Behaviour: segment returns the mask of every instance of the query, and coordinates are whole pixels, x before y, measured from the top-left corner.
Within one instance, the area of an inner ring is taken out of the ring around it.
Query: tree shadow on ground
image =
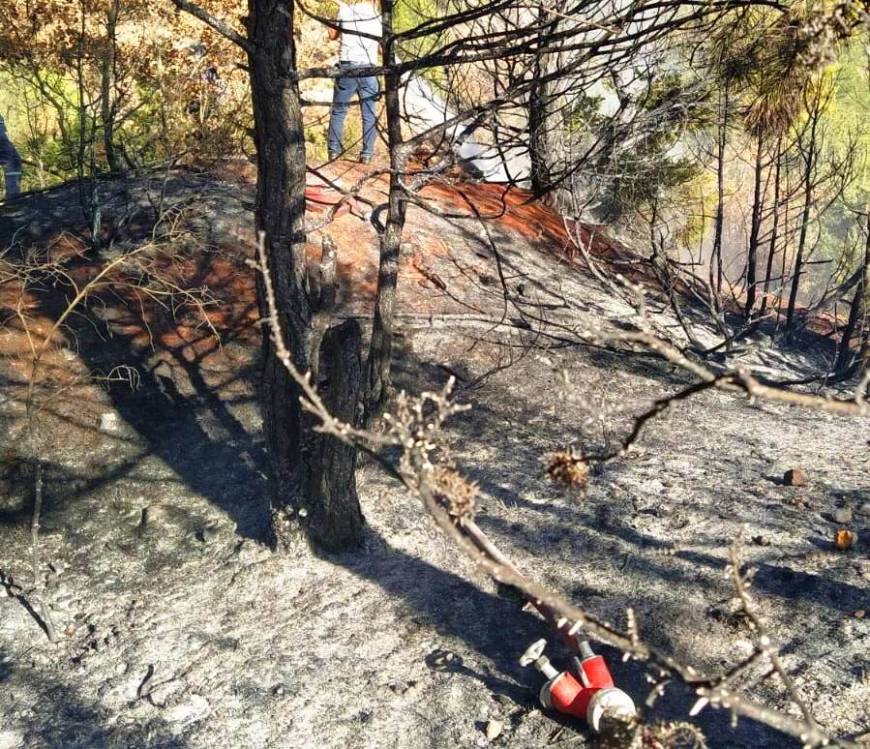
[[[113,715],[97,702],[86,700],[72,687],[57,680],[44,669],[20,665],[0,646],[0,681],[3,685],[4,696],[0,701],[7,708],[0,727],[23,736],[21,746],[56,747],[66,749],[185,749],[188,745],[182,736],[174,735],[166,722],[159,718],[126,724],[113,720]],[[15,687],[27,690],[28,698],[26,704],[11,705],[9,701]]]
[[[503,275],[511,280],[506,290],[499,284],[489,290],[478,285],[478,291],[499,298],[511,293],[518,282],[535,289],[546,297],[558,297],[562,295],[554,265],[558,264],[559,274],[576,277],[582,286],[594,288],[597,295],[612,296],[614,292],[595,278],[583,264],[565,258],[549,237],[538,240],[518,236],[515,229],[497,219],[482,222],[471,216],[453,223],[456,233],[482,257],[494,258],[493,243],[497,249]],[[726,313],[726,321],[735,347],[733,353],[726,353],[722,345],[708,353],[712,360],[724,365],[748,347],[757,346],[761,336],[776,340],[778,348],[802,358],[808,376],[825,373],[839,348],[834,329],[826,333],[811,326],[804,310],[798,310],[790,341],[784,334],[782,321],[775,316],[758,320],[749,326],[736,309]],[[576,345],[582,346],[590,360],[603,367],[612,366],[616,358],[620,369],[661,382],[665,386],[685,385],[693,381],[692,377],[679,367],[664,364],[660,357],[651,352],[611,351],[606,346],[585,344],[577,340]],[[639,273],[643,278],[647,308],[655,314],[667,314],[674,330],[681,327],[666,293],[655,279],[651,262],[639,254],[630,252],[633,258],[628,267],[614,266],[605,257],[593,257],[603,275],[613,278],[618,274]],[[678,299],[681,315],[690,329],[707,330],[719,340],[723,338],[717,331],[710,308],[701,295],[683,294]],[[565,299],[578,310],[593,311],[612,323],[619,323],[613,317],[613,309],[607,310],[594,300],[585,297]],[[521,313],[510,304],[506,307],[509,318]],[[522,299],[514,296],[515,300],[534,308],[530,298]],[[556,339],[564,342],[574,337],[567,335]],[[528,273],[533,266],[536,273]]]
[[[534,669],[521,667],[518,662],[520,656],[532,641],[551,635],[542,619],[522,609],[523,602],[516,596],[502,597],[488,592],[462,577],[394,547],[371,526],[367,526],[364,553],[328,555],[326,559],[347,569],[360,578],[376,583],[392,599],[400,601],[409,607],[410,615],[418,626],[432,628],[441,636],[460,642],[475,654],[477,663],[470,664],[447,643],[432,650],[424,660],[432,671],[451,673],[477,681],[493,694],[503,696],[527,710],[538,707],[538,694],[542,679]],[[567,654],[558,642],[552,642],[550,654],[567,663]],[[579,729],[579,724],[554,715],[556,723]]]
[[[470,665],[448,645],[433,649],[425,659],[430,669],[473,679],[494,694],[505,696],[526,710],[540,708],[537,695],[543,680],[535,670],[520,667],[517,660],[529,643],[541,637],[549,640],[548,653],[557,667],[567,667],[570,655],[541,619],[524,611],[518,598],[494,596],[456,574],[394,548],[373,529],[368,527],[367,553],[327,556],[329,560],[362,578],[376,583],[392,598],[407,604],[419,617],[420,624],[432,628],[442,636],[456,640],[493,665]],[[712,749],[732,749],[736,747],[797,747],[799,743],[762,724],[742,719],[734,727],[727,711],[709,709],[698,723],[704,730]],[[595,649],[606,658],[618,685],[625,689],[640,703],[651,689],[644,667],[637,662],[623,663],[620,651],[599,644]],[[684,720],[698,696],[690,689],[674,682],[646,715],[650,722]],[[590,734],[585,723],[548,711],[541,729],[542,743],[560,725],[574,733],[572,741],[589,740]]]
[[[515,430],[528,430],[519,435],[530,439],[534,431],[535,443],[556,445],[579,441],[576,426],[567,416],[555,415],[544,423],[536,420],[532,431],[516,414],[534,420],[539,414],[539,408],[514,393],[488,398],[489,403],[474,403],[472,411],[453,417],[449,426],[456,433],[455,442],[459,447],[488,437],[490,446],[496,445],[497,449],[489,452],[485,464],[462,466],[463,472],[487,494],[497,499],[507,507],[531,510],[548,518],[532,529],[485,514],[479,519],[482,526],[495,528],[532,549],[544,548],[565,538],[582,539],[581,545],[593,544],[605,548],[611,539],[616,538],[640,550],[672,550],[671,545],[630,527],[626,512],[612,512],[602,505],[596,513],[580,512],[560,502],[530,501],[523,496],[523,485],[533,486],[539,492],[544,486],[542,456],[533,450],[510,449],[494,435],[504,435],[507,415],[512,417]],[[855,586],[824,576],[794,570],[782,563],[756,562],[755,585],[762,593],[797,602],[815,602],[847,614],[861,607],[861,591]],[[441,389],[448,375],[434,363],[417,359],[412,351],[406,348],[398,353],[397,379],[409,389]],[[725,561],[710,554],[687,550],[674,553],[678,557],[706,569],[722,569]],[[671,570],[650,561],[650,571],[666,579],[686,583],[688,579]],[[603,468],[596,480],[600,482],[609,472],[621,470],[617,463]],[[822,543],[826,551],[832,551],[832,544],[826,541]],[[713,504],[708,508],[711,513],[719,512],[719,508]],[[490,405],[494,400],[503,405],[499,409]],[[560,491],[549,486],[549,493],[556,494]]]
[[[186,384],[183,392],[174,379],[160,374],[147,349],[134,345],[133,336],[111,330],[108,325],[74,318],[70,324],[79,344],[79,354],[91,372],[106,371],[120,362],[136,368],[142,379],[139,389],[132,392],[122,385],[109,388],[112,405],[135,432],[147,456],[157,456],[178,474],[185,484],[225,511],[235,521],[239,534],[262,539],[267,522],[265,482],[262,477],[263,451],[252,433],[228,407],[228,399],[215,392],[202,373],[203,358],[197,351],[197,339],[160,347]],[[516,662],[517,654],[542,633],[542,623],[519,610],[517,604],[486,593],[457,576],[390,547],[374,561],[354,555],[336,561],[362,577],[375,581],[389,594],[406,602],[439,632],[456,638],[495,665],[491,672],[479,671],[464,663],[457,664],[463,674],[525,706],[534,705],[537,681],[533,674],[521,672]],[[432,382],[443,382],[444,374],[433,364],[413,359],[409,353],[399,352],[400,367],[414,382],[415,391]],[[504,427],[497,411],[477,409],[474,417],[459,421],[460,433],[496,431]],[[782,737],[752,723],[745,736],[765,737],[742,746],[786,746]],[[56,320],[63,309],[61,295],[45,298],[41,312]],[[643,694],[643,671],[628,665],[623,672],[629,683],[638,685],[635,694]],[[545,436],[552,440],[564,439],[564,425],[554,419]],[[616,354],[604,359],[591,362],[605,369],[615,366]],[[734,741],[717,746],[739,746],[745,734],[727,733]],[[242,379],[254,378],[255,364],[235,375]],[[520,403],[518,409],[532,415],[534,406]],[[566,511],[549,508],[545,511],[558,517]],[[251,464],[239,459],[242,452],[249,452]],[[635,535],[625,539],[635,544],[644,541]],[[538,545],[542,539],[529,537],[528,542]],[[505,631],[511,632],[510,644],[506,645]],[[204,426],[204,416],[208,416],[213,425]],[[616,535],[628,529],[607,529]],[[512,491],[509,486],[500,486],[502,493]],[[655,371],[662,374],[663,366],[656,364]],[[59,686],[57,700],[64,697]],[[516,495],[517,506],[524,501]],[[504,464],[503,470],[517,467]],[[565,517],[566,523],[578,518]]]
[[[243,308],[230,306],[224,316],[226,326],[220,343],[206,328],[186,327],[176,319],[175,308],[151,317],[141,303],[126,304],[109,293],[89,298],[84,307],[67,319],[63,332],[74,341],[76,353],[92,376],[102,377],[121,365],[135,371],[138,387],[111,381],[106,385],[111,404],[123,421],[122,433],[112,435],[119,442],[126,442],[126,458],[101,475],[79,475],[74,486],[64,483],[63,501],[67,502],[132,473],[147,457],[158,457],[177,474],[190,489],[205,496],[233,520],[240,535],[259,540],[266,539],[268,527],[264,451],[253,427],[241,423],[238,411],[245,399],[235,393],[249,393],[258,378],[256,358],[237,367],[230,378],[212,372],[208,382],[205,360],[238,339],[243,347],[251,332],[249,314],[253,301]],[[42,246],[58,235],[58,228],[86,230],[76,198],[78,185],[72,184],[18,201],[12,210],[0,211],[0,246]],[[131,205],[126,186],[113,185],[106,199],[114,212],[126,215],[124,246],[133,246],[147,239],[154,224],[154,209],[141,196]],[[53,321],[61,318],[73,290],[53,277],[32,280],[38,305],[31,313]],[[214,254],[200,251],[183,279],[186,288],[208,287],[214,276]],[[159,193],[178,193],[185,205],[193,200],[187,192],[204,187],[193,174],[156,185]],[[226,274],[211,292],[222,298],[232,293],[233,274]],[[0,521],[15,522],[26,508],[19,507],[0,516]],[[206,179],[212,198],[231,190]],[[53,496],[46,506],[46,516],[63,508]],[[72,258],[68,270],[93,262],[88,257]],[[129,317],[118,326],[116,313],[107,316],[104,311],[120,310]],[[143,334],[151,343],[142,344]]]

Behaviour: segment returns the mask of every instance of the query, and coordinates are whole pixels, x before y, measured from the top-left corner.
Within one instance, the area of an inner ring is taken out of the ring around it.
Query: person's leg
[[[2,166],[4,171],[5,189],[5,198],[13,198],[20,194],[20,182],[22,165],[20,156],[15,148],[4,134],[0,138],[0,166]]]
[[[333,102],[330,115],[327,143],[330,157],[334,158],[342,154],[344,149],[342,144],[344,131],[345,120],[350,101],[356,91],[357,83],[355,78],[341,76],[335,79],[334,87]]]
[[[376,104],[379,92],[378,79],[374,76],[359,78],[359,96],[363,133],[363,143],[361,158],[369,160],[373,156],[377,133],[377,121]]]

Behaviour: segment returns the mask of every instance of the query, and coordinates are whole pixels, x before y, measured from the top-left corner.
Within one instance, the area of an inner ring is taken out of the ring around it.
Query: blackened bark
[[[780,138],[777,144],[774,178],[774,191],[772,207],[772,224],[769,244],[761,308],[761,315],[765,312],[769,303],[769,292],[778,237],[781,182],[782,155]]]
[[[108,166],[112,173],[120,173],[123,168],[115,146],[115,121],[117,114],[117,100],[115,96],[117,57],[117,29],[121,6],[121,0],[112,0],[106,18],[107,46],[105,54],[101,62],[101,116],[103,135],[103,145]]]
[[[791,191],[791,185],[789,177],[789,170],[786,162],[786,192],[788,196],[784,202],[783,213],[783,225],[782,230],[783,244],[779,271],[780,275],[780,282],[778,286],[775,303],[776,311],[776,325],[778,331],[782,318],[785,283],[789,244],[790,237],[793,235],[791,217],[791,203],[790,199]]]
[[[311,378],[314,383],[319,382],[320,349],[323,338],[332,321],[336,295],[336,276],[337,248],[333,240],[325,234],[322,239],[321,258],[319,265],[311,270],[309,277],[310,297],[315,309],[312,319],[312,330],[309,346],[309,354]]]
[[[333,551],[345,550],[358,545],[361,540],[364,521],[359,503],[356,486],[357,449],[329,435],[317,434],[312,438],[311,461],[318,469],[310,473],[307,495],[309,508],[307,522],[310,536],[320,547]],[[356,320],[350,319],[325,331],[319,351],[319,383],[323,402],[331,414],[345,423],[356,424],[362,378],[361,346],[362,338],[360,326]]]
[[[552,186],[552,176],[550,167],[551,149],[550,134],[548,130],[550,123],[549,111],[550,87],[549,83],[536,81],[533,85],[530,94],[529,107],[530,171],[531,184],[534,195],[539,198],[548,193]]]
[[[720,108],[717,139],[717,203],[714,226],[714,234],[711,265],[715,262],[716,273],[714,286],[717,299],[721,296],[723,277],[722,248],[724,217],[725,164],[724,160],[727,141],[727,120],[729,111],[728,100],[728,89],[726,85],[720,95]]]
[[[530,178],[532,189],[536,197],[542,197],[552,189],[553,183],[551,166],[553,157],[551,103],[553,98],[552,85],[547,78],[547,54],[538,50],[535,54],[531,72],[532,78],[529,97],[528,112],[530,169]],[[538,20],[541,30],[538,36],[538,48],[547,47],[547,41],[556,30],[559,16],[551,13],[548,8],[540,6]],[[547,17],[555,19],[548,24],[546,22]]]
[[[759,132],[757,136],[757,142],[754,175],[754,187],[751,226],[748,248],[746,278],[747,292],[744,310],[744,316],[747,320],[751,318],[756,301],[757,294],[758,250],[760,231],[763,198],[762,189],[763,163],[763,135]]]
[[[367,370],[367,384],[365,400],[365,421],[371,421],[382,409],[390,392],[394,312],[401,243],[407,207],[403,194],[402,178],[406,161],[403,148],[399,88],[401,84],[399,75],[395,72],[392,33],[394,0],[382,0],[382,16],[384,32],[383,52],[385,65],[389,66],[385,79],[385,102],[390,163],[390,180],[386,226],[381,237],[378,284]]]
[[[867,233],[862,270],[850,307],[850,314],[845,328],[842,335],[835,369],[841,371],[850,366],[851,342],[860,322],[862,326],[861,342],[859,346],[859,361],[864,358],[864,351],[866,347],[868,322],[866,318],[868,310],[867,299],[868,290],[870,290],[870,214],[867,215]]]
[[[812,211],[814,187],[813,179],[817,153],[817,128],[820,114],[817,104],[815,108],[810,114],[811,122],[809,138],[806,150],[804,154],[804,172],[803,176],[804,190],[804,198],[797,249],[795,259],[785,324],[786,331],[791,332],[793,327],[797,295],[800,287],[800,281],[803,271],[805,249],[810,217]]]
[[[280,327],[296,368],[301,372],[309,371],[312,338],[312,307],[306,291],[306,270],[304,221],[306,164],[300,94],[294,78],[295,54],[291,7],[288,12],[286,0],[249,0],[248,32],[249,38],[248,54],[254,116],[258,165],[256,225],[264,237]],[[265,329],[261,403],[271,476],[271,529],[274,544],[280,549],[294,543],[300,524],[312,539],[334,550],[357,540],[347,530],[358,526],[359,511],[352,470],[342,469],[324,479],[324,473],[347,463],[338,441],[325,442],[313,431],[314,419],[300,408],[300,390],[279,358]],[[262,282],[259,288],[260,311],[264,318],[268,312]],[[334,517],[333,512],[349,512],[348,517]],[[342,481],[346,490],[346,498],[340,500]]]

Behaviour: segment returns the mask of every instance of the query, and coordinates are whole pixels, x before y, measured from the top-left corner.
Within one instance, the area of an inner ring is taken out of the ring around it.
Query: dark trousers
[[[363,141],[361,156],[373,156],[376,137],[376,102],[379,91],[377,78],[373,76],[341,76],[335,79],[333,100],[328,131],[328,150],[331,155],[341,154],[344,150],[342,144],[346,114],[353,96],[358,95],[362,119]],[[342,70],[352,71],[354,68],[369,67],[347,62],[338,62]]]
[[[8,199],[16,196],[20,194],[20,183],[22,167],[20,155],[4,133],[0,133],[0,165],[3,169],[5,182],[5,197]]]

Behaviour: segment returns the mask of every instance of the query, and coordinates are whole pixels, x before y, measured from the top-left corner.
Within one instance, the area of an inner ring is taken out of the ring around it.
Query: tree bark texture
[[[381,238],[378,283],[367,370],[367,384],[365,400],[365,420],[369,423],[382,409],[390,393],[392,352],[394,329],[394,313],[401,244],[407,205],[403,195],[402,175],[405,169],[405,159],[402,146],[400,95],[400,76],[390,68],[385,76],[385,102],[390,162],[390,181],[386,224]],[[382,15],[385,38],[383,55],[386,66],[394,63],[392,39],[393,0],[382,0]]]
[[[281,331],[298,372],[307,372],[310,367],[313,310],[307,293],[304,221],[306,166],[300,91],[294,78],[295,56],[292,7],[288,10],[286,0],[249,0],[248,33],[249,43],[248,53],[258,161],[256,228],[263,233]],[[301,525],[311,539],[333,550],[359,540],[347,529],[358,527],[359,510],[352,470],[339,470],[333,475],[323,475],[343,462],[332,453],[343,447],[336,441],[326,442],[312,430],[316,420],[300,408],[300,389],[280,360],[268,330],[264,329],[261,404],[271,475],[271,530],[273,543],[280,549],[295,543]],[[258,288],[261,316],[269,315],[262,282]],[[347,509],[356,506],[347,519],[333,517],[331,513]],[[343,485],[346,492],[345,500],[338,500]]]
[[[356,484],[357,449],[329,435],[314,434],[311,445],[311,462],[318,470],[309,472],[307,492],[310,507],[306,523],[312,540],[327,551],[342,551],[357,546],[361,540],[364,522],[359,503]],[[352,318],[325,331],[319,351],[319,383],[324,403],[331,414],[345,423],[356,424],[361,386],[363,381],[361,353],[362,335],[359,323]]]
[[[798,292],[803,271],[805,250],[808,231],[813,204],[814,191],[813,178],[817,153],[817,142],[816,137],[819,118],[819,112],[816,110],[810,113],[811,123],[809,139],[804,158],[804,172],[803,176],[804,190],[804,200],[801,214],[799,235],[796,253],[786,316],[786,331],[791,333],[793,326]]]
[[[754,186],[751,225],[748,248],[746,278],[747,292],[744,310],[744,316],[747,320],[751,318],[755,306],[757,295],[758,254],[762,210],[762,205],[764,198],[762,187],[763,165],[763,135],[759,132],[757,136],[757,141],[754,174]]]
[[[855,293],[850,305],[850,314],[845,328],[842,334],[835,370],[841,371],[853,366],[854,362],[849,362],[852,349],[851,341],[857,330],[861,330],[861,338],[858,349],[858,362],[866,366],[865,348],[867,339],[868,313],[867,295],[870,288],[870,213],[868,213],[866,230],[867,234],[861,275],[856,287]]]

